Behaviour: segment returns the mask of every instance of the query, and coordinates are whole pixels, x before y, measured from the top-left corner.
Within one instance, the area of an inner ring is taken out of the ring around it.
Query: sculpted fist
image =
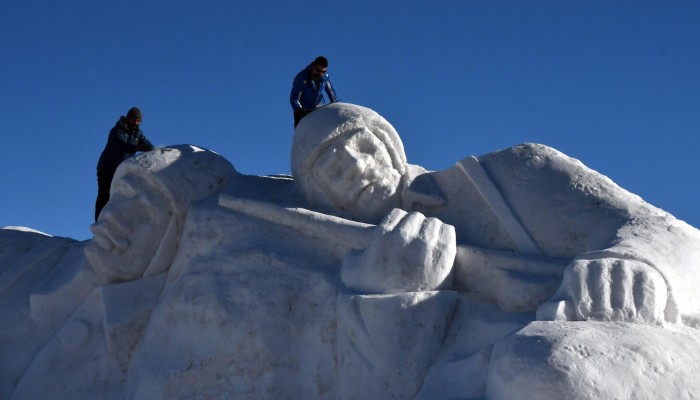
[[[573,261],[566,269],[560,288],[550,301],[540,306],[536,317],[541,320],[591,320],[660,323],[664,321],[664,312],[666,305],[668,291],[666,283],[660,273],[647,264],[636,260],[612,258],[602,258],[598,259],[581,259]]]
[[[408,213],[399,209],[394,209],[376,228],[365,251],[352,253],[344,260],[341,271],[341,278],[346,286],[356,291],[367,293],[394,293],[433,290],[450,286],[451,272],[456,252],[456,237],[454,227],[446,224],[435,218],[427,218],[419,212]]]

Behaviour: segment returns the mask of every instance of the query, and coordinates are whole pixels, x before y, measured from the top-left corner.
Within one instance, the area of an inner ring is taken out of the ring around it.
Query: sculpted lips
[[[124,250],[129,246],[129,242],[124,236],[119,234],[118,229],[115,229],[114,224],[109,224],[106,220],[101,220],[90,226],[90,230],[93,234],[96,240],[104,245],[107,245],[118,250]]]

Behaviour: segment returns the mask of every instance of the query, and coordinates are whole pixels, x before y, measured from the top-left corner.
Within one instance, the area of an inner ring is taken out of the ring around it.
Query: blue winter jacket
[[[125,159],[139,151],[148,151],[155,148],[139,128],[134,131],[129,130],[126,123],[126,119],[123,115],[111,130],[109,134],[107,143],[99,159],[97,167],[98,173],[113,175],[120,163]]]
[[[313,80],[311,76],[311,64],[297,74],[294,80],[290,96],[290,102],[293,109],[302,109],[311,110],[323,104],[324,100],[321,88],[325,89],[326,94],[330,103],[337,102],[337,95],[329,76],[327,73],[323,75],[320,84]]]

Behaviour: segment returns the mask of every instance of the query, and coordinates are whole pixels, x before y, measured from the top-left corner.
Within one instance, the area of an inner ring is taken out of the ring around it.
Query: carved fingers
[[[341,274],[344,283],[353,290],[370,293],[394,293],[410,291],[432,290],[445,287],[448,283],[456,251],[456,239],[454,227],[434,218],[427,218],[419,212],[408,213],[399,209],[394,209],[376,229],[368,246],[363,252],[351,254],[344,261]]]
[[[542,306],[538,313],[538,319],[598,320],[658,323],[663,322],[668,292],[667,285],[660,273],[647,264],[636,260],[612,258],[588,259],[575,260],[567,268],[560,288],[555,298],[565,301],[553,309],[552,304]]]

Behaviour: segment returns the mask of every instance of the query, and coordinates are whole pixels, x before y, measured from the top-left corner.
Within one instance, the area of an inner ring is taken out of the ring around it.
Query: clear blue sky
[[[330,59],[329,71],[342,100],[372,108],[387,118],[402,136],[409,162],[431,169],[444,169],[467,155],[478,155],[524,142],[542,142],[578,159],[649,202],[698,227],[700,223],[700,161],[700,3],[696,1],[385,1],[301,2],[185,1],[1,0],[0,7],[0,125],[3,152],[0,158],[0,226],[19,225],[81,240],[89,238],[97,188],[95,167],[111,126],[134,104],[144,110],[143,131],[155,145],[190,143],[213,149],[228,158],[240,172],[251,174],[288,173],[293,118],[288,100],[293,76],[319,54]]]

